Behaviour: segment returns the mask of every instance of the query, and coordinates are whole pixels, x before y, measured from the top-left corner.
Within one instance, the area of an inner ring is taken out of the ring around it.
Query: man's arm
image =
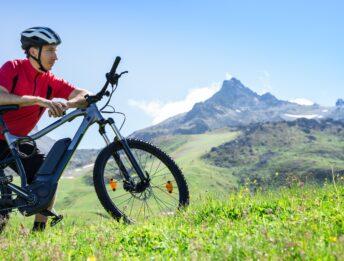
[[[0,105],[18,105],[22,107],[27,106],[38,105],[42,107],[48,108],[52,116],[57,117],[62,116],[64,110],[66,106],[62,103],[61,102],[57,103],[43,98],[41,97],[25,95],[23,96],[19,96],[12,94],[9,93],[7,89],[1,86],[0,87]]]
[[[68,98],[67,105],[70,108],[86,108],[87,106],[88,105],[84,96],[88,94],[89,94],[89,92],[83,89],[76,88],[76,89],[72,91]]]
[[[1,86],[0,87],[0,105],[11,105],[28,106],[37,104],[38,100],[37,97],[33,96],[26,95],[24,96],[19,96],[12,94],[10,94],[6,88]]]

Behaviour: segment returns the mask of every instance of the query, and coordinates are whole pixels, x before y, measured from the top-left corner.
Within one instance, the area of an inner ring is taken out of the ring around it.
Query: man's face
[[[55,45],[44,45],[42,49],[41,56],[41,62],[43,66],[46,70],[51,70],[56,60],[58,59],[57,54],[57,46]],[[39,50],[38,48],[33,48],[32,53],[34,57],[38,58]]]

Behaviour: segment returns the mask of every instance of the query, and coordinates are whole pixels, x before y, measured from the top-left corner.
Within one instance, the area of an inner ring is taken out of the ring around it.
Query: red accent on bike
[[[110,186],[113,191],[115,191],[117,188],[117,181],[113,179],[110,179]]]
[[[168,192],[171,193],[173,192],[173,185],[171,181],[167,181],[166,185],[165,186]]]

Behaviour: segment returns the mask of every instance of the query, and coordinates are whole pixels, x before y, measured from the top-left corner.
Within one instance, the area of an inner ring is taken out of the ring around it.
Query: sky
[[[101,88],[105,80],[104,75],[110,68],[116,56],[121,56],[120,72],[128,69],[129,73],[122,78],[111,104],[118,110],[126,114],[127,119],[122,131],[122,135],[129,135],[134,131],[157,123],[176,114],[190,110],[194,103],[206,100],[220,88],[224,80],[236,77],[246,86],[260,94],[270,92],[280,99],[313,102],[326,106],[333,106],[338,98],[344,98],[344,49],[344,1],[244,1],[191,0],[157,1],[78,1],[33,1],[5,1],[1,2],[0,13],[2,22],[0,26],[0,65],[11,59],[25,58],[23,52],[20,48],[20,31],[33,26],[47,26],[57,31],[62,39],[58,52],[59,59],[52,71],[55,75],[64,79],[79,87],[95,93]],[[93,125],[80,145],[80,148],[99,148],[105,145],[97,131],[97,127]],[[53,131],[49,136],[56,139],[74,135],[80,120]],[[54,121],[44,115],[38,125],[41,129]],[[122,117],[114,116],[118,127],[121,123]]]

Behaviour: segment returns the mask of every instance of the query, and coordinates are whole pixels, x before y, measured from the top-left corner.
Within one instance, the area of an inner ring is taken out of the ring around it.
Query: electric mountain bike
[[[116,111],[105,111],[109,106],[114,109],[109,103],[113,94],[117,87],[120,77],[128,71],[117,74],[116,71],[121,58],[117,56],[110,71],[106,76],[106,83],[96,95],[85,95],[88,106],[84,109],[76,109],[33,135],[21,137],[12,135],[7,128],[2,116],[5,112],[18,109],[18,105],[8,105],[0,106],[0,126],[10,151],[9,155],[0,162],[0,215],[1,219],[0,230],[5,225],[11,211],[18,210],[23,216],[30,216],[38,213],[52,217],[51,226],[56,224],[64,218],[53,210],[47,209],[57,189],[59,180],[64,170],[88,128],[96,122],[99,126],[99,132],[106,144],[97,157],[94,165],[93,176],[93,184],[98,197],[103,207],[113,218],[130,223],[161,214],[168,215],[188,205],[189,201],[188,185],[180,169],[172,159],[159,148],[145,141],[123,137],[112,118],[104,118],[102,113],[116,113]],[[33,182],[28,185],[24,168],[21,161],[21,157],[31,157],[36,150],[30,155],[24,155],[19,149],[19,145],[24,142],[31,142],[36,149],[36,140],[65,123],[72,121],[78,117],[83,117],[83,121],[72,139],[64,138],[57,141],[52,147],[36,174]],[[13,175],[5,174],[4,169],[11,164],[15,164],[20,178],[20,185],[16,185],[13,181]],[[99,110],[97,104],[104,96],[108,97],[106,104]],[[109,125],[115,137],[112,142],[105,131]]]

